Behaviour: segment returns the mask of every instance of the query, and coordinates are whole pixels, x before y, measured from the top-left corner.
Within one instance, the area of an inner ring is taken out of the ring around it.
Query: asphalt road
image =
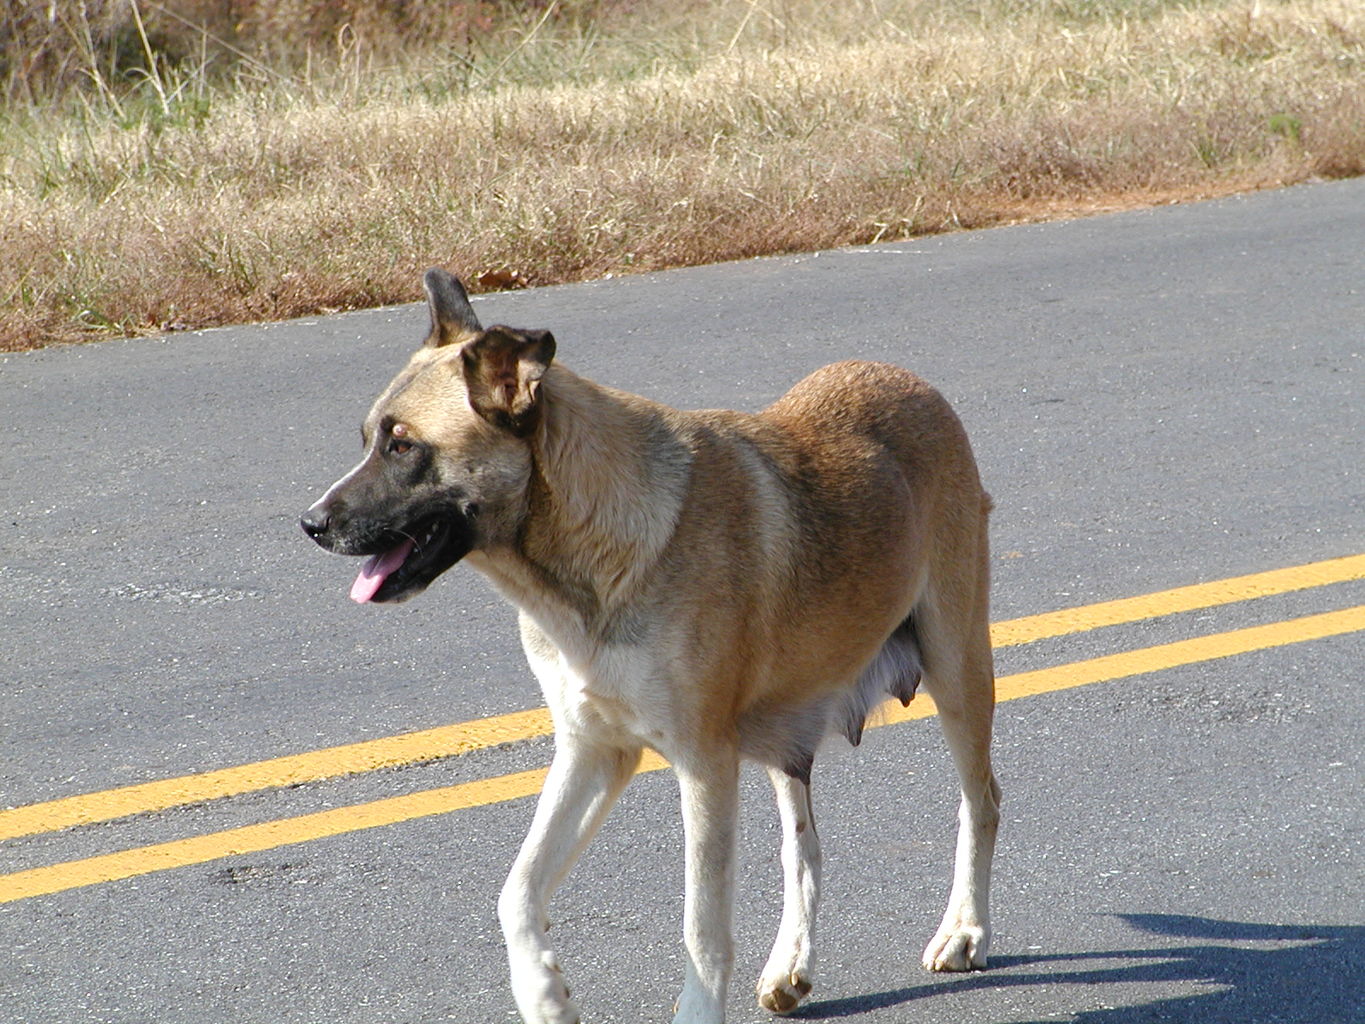
[[[761,407],[815,366],[848,356],[895,360],[935,382],[961,413],[992,495],[996,622],[1364,553],[1365,179],[1200,204],[493,296],[475,301],[483,321],[554,329],[563,361],[597,379],[685,407]],[[1000,648],[997,763],[1006,803],[994,895],[996,934],[989,971],[950,979],[917,967],[946,899],[955,822],[952,776],[932,718],[874,729],[856,752],[834,744],[816,765],[816,799],[827,862],[817,987],[801,1019],[869,1021],[1285,1022],[1327,1024],[1365,1020],[1361,663],[1365,582],[1334,569],[1333,581],[1232,589],[1218,605],[1159,600],[1143,619]],[[0,358],[0,807],[22,807],[124,787],[534,708],[539,698],[516,645],[514,615],[465,567],[403,607],[355,607],[345,598],[355,563],[321,553],[296,527],[297,514],[356,459],[361,415],[423,333],[425,310],[409,306],[308,321],[63,349]],[[512,1021],[493,902],[533,809],[525,796],[358,830],[349,817],[381,800],[530,772],[548,762],[550,739],[537,736],[438,759],[269,788],[67,828],[53,823],[0,843],[0,1021],[16,1024]],[[680,826],[675,783],[660,771],[639,777],[551,908],[570,984],[591,1022],[665,1021],[682,978]],[[758,772],[747,775],[732,1021],[764,1020],[749,996],[780,911],[775,818]],[[233,853],[223,833],[333,809],[340,834]],[[1140,668],[1024,695],[1010,680],[1130,650]],[[1162,662],[1163,645],[1233,635],[1230,650]],[[1326,637],[1306,641],[1302,619],[1340,611]],[[199,837],[217,851],[174,861]],[[1245,629],[1280,629],[1258,648]]]

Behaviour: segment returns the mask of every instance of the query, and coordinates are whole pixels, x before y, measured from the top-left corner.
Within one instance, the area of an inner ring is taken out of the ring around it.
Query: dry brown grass
[[[136,92],[46,106],[13,104],[0,154],[0,348],[17,349],[99,335],[267,319],[414,299],[421,269],[439,262],[491,287],[571,281],[622,272],[885,239],[1125,203],[1365,173],[1365,8],[1349,0],[1228,1],[1191,5],[1093,0],[1030,4],[729,0],[666,4],[598,3],[569,17],[554,6],[499,15],[481,52],[429,49],[401,66],[312,62],[306,75],[239,65],[231,79],[153,64]]]

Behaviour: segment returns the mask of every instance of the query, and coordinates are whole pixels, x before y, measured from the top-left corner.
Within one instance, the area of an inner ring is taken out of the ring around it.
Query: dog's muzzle
[[[399,522],[382,522],[359,517],[340,508],[329,495],[308,509],[299,519],[303,531],[324,549],[335,553],[356,556],[368,556],[351,588],[350,597],[359,603],[396,601],[410,598],[425,589],[432,581],[463,558],[474,546],[476,506],[454,507],[446,505],[417,510]]]

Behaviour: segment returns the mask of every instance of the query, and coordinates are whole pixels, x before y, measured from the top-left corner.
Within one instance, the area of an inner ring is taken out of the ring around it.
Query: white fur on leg
[[[790,1013],[812,989],[814,962],[813,935],[820,888],[821,857],[807,785],[774,768],[768,772],[776,796],[782,828],[782,862],[784,873],[783,914],[771,954],[760,976],[756,991],[759,1004],[770,1012],[781,1014]]]
[[[595,745],[573,736],[559,736],[556,751],[529,833],[499,897],[498,910],[505,938],[514,999],[525,1024],[577,1024],[579,1017],[546,934],[546,913],[549,897],[594,833],[630,777],[638,758],[638,752]]]
[[[954,880],[946,912],[938,931],[925,950],[922,962],[927,969],[935,971],[965,971],[985,968],[991,935],[988,914],[990,874],[999,814],[999,789],[991,777],[977,793],[964,793],[959,814],[960,824],[955,861]]]
[[[733,962],[732,916],[734,851],[738,797],[738,762],[736,753],[697,765],[675,765],[681,792],[686,849],[685,873],[684,939],[688,955],[688,965],[673,1024],[723,1024],[727,990]]]

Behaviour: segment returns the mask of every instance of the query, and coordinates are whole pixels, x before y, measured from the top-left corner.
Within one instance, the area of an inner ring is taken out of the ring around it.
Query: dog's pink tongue
[[[357,603],[365,603],[371,600],[383,584],[387,577],[400,567],[413,548],[413,541],[409,539],[404,541],[388,552],[372,556],[365,562],[350,591],[350,598]]]

